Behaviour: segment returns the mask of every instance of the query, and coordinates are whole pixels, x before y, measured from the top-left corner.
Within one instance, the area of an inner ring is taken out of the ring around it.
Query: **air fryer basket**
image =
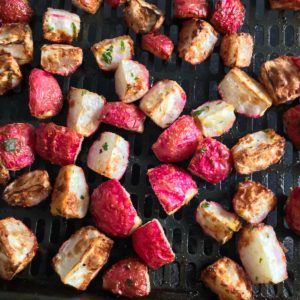
[[[214,186],[198,179],[199,194],[189,205],[173,215],[167,217],[154,195],[146,178],[147,168],[160,164],[151,151],[151,146],[161,131],[148,118],[144,134],[131,133],[102,124],[96,134],[85,141],[77,163],[84,168],[91,191],[103,180],[101,176],[87,169],[86,162],[87,151],[94,139],[98,137],[100,132],[108,130],[118,133],[129,141],[131,146],[130,162],[122,182],[132,196],[133,202],[144,222],[156,217],[160,220],[176,255],[175,262],[156,271],[150,271],[152,292],[148,299],[194,299],[211,300],[216,298],[199,280],[201,270],[221,256],[225,255],[239,261],[236,249],[236,236],[222,247],[217,243],[204,235],[195,222],[194,215],[197,204],[204,198],[217,201],[231,209],[231,198],[239,182],[246,178],[233,172],[223,183]],[[122,18],[122,7],[115,10],[104,4],[96,15],[88,15],[72,6],[71,0],[30,0],[36,14],[31,25],[33,30],[35,46],[35,54],[32,66],[23,67],[24,80],[19,88],[2,97],[0,103],[0,123],[22,122],[39,123],[30,114],[28,108],[28,75],[31,68],[40,66],[40,48],[45,42],[42,37],[41,17],[47,7],[61,8],[78,13],[82,22],[82,28],[77,44],[84,49],[84,63],[72,77],[58,78],[65,96],[70,86],[83,87],[103,95],[109,100],[116,100],[113,74],[100,71],[97,66],[90,50],[92,44],[103,39],[129,33],[135,41],[135,59],[146,65],[150,72],[152,81],[166,78],[176,80],[185,90],[188,96],[185,114],[205,101],[218,99],[217,85],[227,70],[220,61],[218,45],[210,58],[198,66],[193,66],[181,61],[175,53],[169,63],[158,59],[140,49],[140,38],[127,29]],[[48,200],[34,208],[18,208],[10,207],[2,200],[0,204],[0,217],[12,216],[21,219],[36,233],[39,243],[39,249],[32,263],[11,282],[0,281],[0,299],[30,300],[71,299],[77,300],[114,299],[110,294],[101,291],[101,276],[106,268],[119,259],[133,254],[130,238],[116,241],[109,263],[92,282],[87,291],[83,293],[64,286],[52,269],[51,260],[61,244],[66,239],[77,229],[92,222],[90,215],[83,220],[68,220],[50,215]],[[294,151],[291,143],[287,142],[285,155],[281,162],[265,171],[253,174],[251,178],[266,185],[277,194],[279,201],[277,208],[268,216],[266,222],[274,227],[280,240],[288,250],[287,254],[289,279],[283,283],[275,286],[270,285],[254,286],[255,299],[300,299],[300,239],[287,229],[283,217],[283,208],[289,189],[300,184],[299,152]],[[252,64],[247,71],[256,77],[262,62],[282,54],[300,55],[299,46],[300,13],[271,11],[267,0],[244,0],[247,10],[247,16],[242,31],[250,32],[256,38]],[[283,105],[269,110],[263,118],[254,120],[239,115],[232,131],[219,139],[229,147],[233,146],[239,138],[247,133],[270,127],[283,135],[282,114],[290,105]],[[166,21],[162,29],[176,44],[180,23],[172,19],[172,0],[158,0],[153,2],[166,12]],[[53,183],[59,168],[37,159],[31,169],[46,168],[49,172]],[[62,112],[52,120],[58,124],[65,125],[67,108],[66,103]],[[298,99],[292,105],[299,103]]]

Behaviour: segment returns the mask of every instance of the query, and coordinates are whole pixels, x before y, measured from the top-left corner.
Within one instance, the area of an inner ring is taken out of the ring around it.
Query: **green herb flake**
[[[14,152],[16,149],[17,143],[17,139],[15,138],[12,138],[8,139],[2,142],[5,150],[7,152]]]
[[[259,261],[259,263],[262,263],[263,259],[264,258],[260,258]]]
[[[103,150],[106,151],[108,150],[108,144],[105,142],[102,146]]]
[[[86,199],[85,198],[84,195],[81,195],[80,198],[82,200]]]
[[[245,176],[245,181],[247,181],[251,180],[251,178],[247,176],[246,178]]]
[[[87,94],[87,92],[88,91],[84,90],[81,92],[81,96],[85,96],[83,95]]]
[[[256,275],[255,280],[258,281],[259,277],[257,276]]]
[[[11,72],[9,72],[7,76],[8,81],[9,80],[12,80],[13,78],[13,73]]]
[[[74,22],[72,22],[71,27],[72,25],[73,37],[76,38],[77,34],[77,28]]]
[[[199,152],[203,153],[207,152],[207,148],[203,148],[199,150],[201,151]]]
[[[103,52],[102,56],[102,60],[107,64],[111,64],[112,60],[112,57],[113,45],[111,45]]]
[[[206,202],[202,204],[201,207],[205,209],[209,207],[210,205],[210,204]]]
[[[125,51],[125,44],[123,40],[122,40],[120,44],[121,51]]]
[[[132,279],[128,278],[127,278],[125,282],[126,285],[129,286],[133,286],[134,285],[134,281]]]
[[[47,30],[48,32],[52,32],[54,29],[55,28],[49,25],[47,25]]]
[[[206,106],[201,109],[197,110],[193,112],[192,111],[192,116],[195,117],[200,116],[203,112],[207,112],[209,110],[209,106]]]

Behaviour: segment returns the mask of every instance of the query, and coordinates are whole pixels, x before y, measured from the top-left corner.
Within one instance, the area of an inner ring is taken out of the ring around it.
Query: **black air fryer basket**
[[[144,134],[132,133],[101,124],[99,129],[92,137],[85,140],[77,163],[84,168],[91,191],[103,181],[102,177],[86,168],[87,150],[101,132],[107,130],[118,133],[130,142],[131,150],[130,162],[125,175],[121,181],[132,197],[135,206],[144,223],[156,217],[162,223],[176,256],[174,263],[154,271],[150,271],[152,292],[147,299],[175,300],[193,299],[210,300],[217,299],[199,280],[201,270],[222,256],[226,255],[239,262],[236,247],[236,236],[223,246],[203,234],[200,228],[194,221],[195,209],[202,199],[214,200],[231,209],[231,198],[239,182],[245,180],[245,176],[237,175],[234,171],[223,183],[212,185],[198,179],[199,195],[190,204],[171,216],[166,215],[152,191],[147,180],[146,173],[147,169],[160,163],[151,151],[151,146],[162,130],[147,119]],[[174,79],[187,91],[188,99],[184,113],[189,113],[193,109],[206,101],[219,99],[217,85],[228,70],[222,64],[219,54],[219,43],[210,58],[195,67],[180,60],[175,52],[169,62],[164,62],[141,50],[140,45],[141,37],[136,35],[125,26],[122,16],[122,7],[113,10],[105,3],[96,15],[89,15],[71,5],[71,0],[30,0],[31,4],[35,11],[35,16],[31,24],[35,46],[35,55],[32,65],[23,67],[24,80],[19,88],[0,98],[0,119],[2,124],[16,122],[29,122],[36,126],[38,121],[30,116],[28,105],[28,76],[31,68],[40,66],[40,48],[45,42],[42,36],[42,16],[47,7],[61,8],[80,14],[82,25],[80,36],[75,44],[84,49],[84,62],[78,71],[70,77],[58,79],[65,97],[70,86],[85,88],[103,95],[109,100],[116,100],[113,74],[100,71],[90,50],[92,44],[103,39],[129,33],[135,42],[135,59],[146,65],[150,72],[152,82],[162,79]],[[120,259],[133,254],[130,239],[116,240],[109,262],[92,282],[86,292],[78,292],[73,289],[63,285],[51,267],[51,260],[64,240],[81,227],[93,223],[89,215],[83,220],[68,220],[58,217],[51,217],[48,199],[36,207],[23,209],[8,206],[2,199],[0,203],[0,217],[13,216],[22,220],[36,233],[39,243],[39,248],[36,256],[28,267],[10,282],[0,281],[0,299],[28,300],[38,299],[42,300],[67,299],[77,300],[114,299],[115,297],[101,290],[101,276],[108,266]],[[283,209],[289,189],[300,184],[299,153],[294,150],[291,143],[287,142],[285,155],[281,162],[264,171],[253,174],[250,178],[262,183],[274,191],[279,199],[277,208],[266,218],[266,223],[274,227],[279,239],[288,250],[287,254],[289,279],[278,285],[268,285],[254,286],[255,299],[289,299],[300,300],[300,239],[284,225]],[[299,44],[300,12],[287,11],[283,12],[271,11],[267,0],[244,0],[248,12],[242,31],[250,32],[255,38],[254,54],[251,66],[245,71],[256,78],[261,62],[282,54],[300,55]],[[271,128],[283,135],[282,114],[291,105],[281,105],[268,111],[262,119],[251,119],[238,115],[236,123],[230,132],[219,139],[229,147],[233,146],[245,134],[267,128]],[[176,46],[180,23],[173,20],[172,0],[158,0],[153,2],[166,13],[166,19],[162,31],[171,37]],[[47,168],[53,182],[58,172],[58,167],[49,164],[37,158],[31,169]],[[66,102],[62,112],[51,121],[65,126],[67,107]],[[299,104],[297,99],[292,105]],[[17,176],[20,172],[11,175]]]

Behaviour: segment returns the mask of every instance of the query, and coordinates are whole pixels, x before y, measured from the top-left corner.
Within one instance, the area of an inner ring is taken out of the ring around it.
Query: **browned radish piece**
[[[1,23],[29,23],[34,13],[28,1],[29,0],[1,0],[0,3],[0,19]]]
[[[115,73],[115,87],[116,93],[121,101],[128,103],[133,102],[141,98],[146,94],[149,89],[150,84],[149,79],[149,72],[145,66],[141,64],[136,61],[130,60],[122,60],[119,64],[117,69]]]
[[[111,132],[105,132],[101,134],[100,138],[93,143],[88,153],[87,164],[89,168],[98,173],[111,179],[120,179],[124,174],[126,170],[128,164],[129,158],[129,143],[124,139],[120,136]]]
[[[174,45],[171,39],[165,35],[162,34],[158,32],[151,32],[142,36],[142,46],[141,44],[142,49],[149,52],[153,54],[153,55],[165,60],[169,60],[171,57],[173,52],[174,46]]]
[[[242,225],[239,219],[235,214],[230,212],[225,209],[219,204],[215,202],[203,200],[198,206],[196,212],[196,221],[201,227],[205,233],[217,241],[222,244],[226,243],[233,236],[234,232],[238,232]]]
[[[126,0],[106,0],[106,3],[112,7],[115,8],[126,2]]]
[[[232,260],[226,257],[223,257],[211,265],[201,272],[201,279],[207,287],[208,287],[215,293],[219,296],[219,299],[238,300],[251,300],[253,295],[251,282],[242,267],[240,266]]]
[[[176,120],[172,125],[163,132],[152,146],[152,150],[158,159],[163,162],[179,162],[189,158],[196,150],[199,142],[202,138],[202,136],[200,132],[196,126],[192,117],[185,115]]]
[[[269,0],[270,4],[272,9],[285,10],[296,10],[294,11],[300,10],[300,4],[299,0]]]
[[[300,209],[300,187],[296,187],[289,192],[289,195],[286,203],[285,212],[285,218],[288,225],[290,229],[294,231],[297,235],[300,235],[300,221],[299,217]]]
[[[139,33],[144,34],[149,32],[154,31],[159,29],[163,23],[165,18],[163,12],[154,5],[147,2],[143,0],[130,0],[125,3],[124,16],[124,20],[128,27],[132,29],[135,33]]]
[[[57,115],[60,111],[63,105],[63,97],[62,92],[58,83],[56,79],[49,73],[43,70],[35,68],[31,72],[29,78],[29,107],[31,115],[37,118],[42,119],[48,118]]]
[[[180,31],[179,38],[178,47],[179,57],[188,62],[194,65],[199,64],[208,58],[212,53],[216,43],[218,39],[218,33],[214,29],[209,23],[202,20],[192,19],[184,22]]]
[[[196,152],[191,160],[189,164],[188,169],[191,173],[213,184],[216,184],[222,181],[229,175],[232,170],[233,165],[232,161],[232,157],[229,149],[225,145],[218,141],[214,139],[210,138],[205,138],[199,142],[198,148]]]
[[[153,269],[157,269],[161,267],[166,264],[173,262],[175,258],[175,255],[172,250],[171,246],[168,241],[166,237],[163,229],[161,225],[157,219],[153,219],[140,227],[133,233],[132,237],[133,247],[136,252],[139,256],[147,265]]]
[[[234,196],[233,201],[233,207],[236,213],[245,220],[250,223],[259,223],[263,221],[271,211],[275,208],[277,203],[277,199],[275,195],[272,191],[261,184],[257,182],[250,181],[247,181],[239,183],[237,192]]]
[[[47,71],[50,73],[63,76],[68,76],[75,72],[79,67],[82,63],[83,57],[83,52],[81,48],[68,45],[58,44],[54,44],[50,45],[46,45],[42,46],[41,51],[41,65],[45,71]]]
[[[221,135],[229,131],[232,127],[234,123],[236,118],[234,112],[234,106],[221,100],[206,102],[197,108],[193,110],[191,114],[193,117],[197,126],[205,137],[216,137]]]
[[[272,104],[272,99],[263,86],[258,82],[252,78],[243,71],[237,68],[231,69],[220,83],[218,88],[221,96],[223,100],[231,104],[235,107],[236,112],[244,115],[251,118],[258,118],[263,116],[265,112]]]
[[[294,100],[300,96],[300,57],[290,56],[281,56],[273,60],[267,61],[261,66],[260,73],[260,79],[263,84],[271,96],[273,100],[273,105],[278,105],[286,102],[290,100]]]
[[[28,228],[21,221],[11,217],[0,220],[0,250],[1,254],[0,259],[0,278],[7,280],[11,280],[15,275],[23,270],[31,261],[35,255],[38,247],[37,240],[35,236],[32,231]]]
[[[62,166],[70,164],[74,164],[81,149],[81,145],[83,140],[83,136],[79,134],[75,131],[73,129],[62,126],[57,125],[53,123],[41,123],[36,130],[36,142],[35,149],[38,154],[44,159],[54,164]]]
[[[71,43],[76,40],[80,31],[80,17],[76,14],[69,12],[65,10],[59,9],[48,8],[43,17],[43,30],[44,38],[52,42],[61,43],[59,42]]]
[[[176,166],[169,164],[164,164],[148,170],[147,174],[152,188],[160,203],[167,214],[170,215],[174,213],[183,206],[188,204],[192,199],[198,192],[197,186],[195,182],[189,174],[184,170]]]
[[[67,121],[67,127],[74,129],[78,133],[86,137],[92,135],[97,129],[99,127],[101,115],[106,101],[104,97],[97,94],[84,89],[82,89],[71,87],[69,91],[68,97],[69,107]]]
[[[31,207],[37,205],[44,200],[47,199],[50,194],[52,189],[51,184],[49,178],[48,172],[44,170],[37,170],[28,172],[18,177],[6,187],[3,193],[3,199],[9,204],[13,206]]]
[[[87,212],[89,203],[89,191],[84,172],[81,168],[75,165],[68,165],[61,168],[56,179],[52,195],[51,206],[51,211],[52,215],[58,215],[67,218],[84,218]]]
[[[296,106],[289,108],[283,115],[283,123],[288,137],[291,141],[296,149],[300,151],[300,132],[299,128],[300,120],[300,105],[296,105]]]
[[[181,19],[188,18],[206,18],[208,14],[208,5],[207,0],[175,0],[174,5],[174,17],[177,18]]]
[[[211,18],[211,23],[219,32],[224,34],[237,32],[238,29],[243,25],[246,13],[246,9],[241,0],[218,0],[215,5],[213,14]]]
[[[104,0],[72,0],[72,4],[81,9],[91,14],[95,14],[98,10],[103,1]]]
[[[97,227],[102,231],[110,236],[122,238],[126,237],[132,234],[142,223],[133,205],[129,194],[116,179],[112,179],[101,184],[93,191],[91,202],[91,212]]]
[[[243,265],[253,284],[277,284],[287,279],[288,278],[286,257],[281,244],[277,239],[276,235],[272,226],[261,223],[254,225],[246,225],[242,230],[238,242],[238,252]]]
[[[0,159],[1,163],[5,169],[12,170],[18,170],[30,166],[34,162],[35,158],[35,153],[34,149],[35,145],[35,137],[34,128],[31,124],[25,123],[13,123],[0,126]]]
[[[145,114],[136,106],[133,104],[129,104],[119,101],[114,102],[107,102],[104,106],[101,116],[101,122],[108,124],[127,130],[142,133],[144,130],[144,122],[146,118]]]
[[[107,290],[119,296],[123,296],[131,298],[140,297],[144,297],[149,295],[151,289],[149,275],[147,266],[139,260],[135,258],[127,258],[119,261],[112,266],[108,270],[103,277],[103,289]]]
[[[125,35],[110,39],[106,39],[94,44],[91,48],[97,62],[99,68],[105,71],[112,71],[116,70],[119,64],[123,60],[129,60],[133,58],[134,54],[134,43],[130,36]]]
[[[17,62],[11,54],[7,53],[0,53],[0,96],[6,94],[9,90],[13,89],[19,85],[22,79],[22,74],[19,66]]]
[[[0,52],[4,52],[9,53],[13,56],[19,65],[27,64],[31,62],[33,58],[33,47],[32,32],[30,27],[28,24],[16,23],[10,24],[3,24],[0,28]]]
[[[284,154],[285,143],[285,139],[281,136],[275,133],[275,131],[271,129],[267,129],[265,130],[259,131],[245,136],[239,139],[238,143],[231,149],[235,168],[238,173],[243,174],[251,174],[251,173],[267,169],[271,165],[278,163]]]
[[[68,240],[63,243],[58,252],[52,261],[55,272],[60,276],[61,281],[65,284],[73,287],[78,290],[86,290],[91,281],[98,273],[107,262],[113,245],[113,241],[100,232],[95,228],[91,226],[86,226],[75,232]]]
[[[254,44],[252,36],[248,33],[241,32],[239,33],[234,33],[225,35],[222,39],[220,50],[220,55],[225,65],[229,67],[236,67],[241,68],[248,67],[251,63],[252,56],[253,52],[253,44]]]
[[[178,83],[174,81],[170,80],[161,80],[156,83],[152,86],[148,92],[142,99],[140,103],[140,109],[148,116],[159,126],[162,128],[166,128],[172,124],[179,116],[183,110],[186,103],[186,93]]]

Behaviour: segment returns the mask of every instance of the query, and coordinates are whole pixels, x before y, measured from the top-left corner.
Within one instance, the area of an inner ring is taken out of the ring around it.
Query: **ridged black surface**
[[[151,273],[152,292],[149,299],[217,299],[203,285],[199,280],[201,270],[221,256],[226,255],[238,261],[236,246],[236,236],[222,247],[204,235],[193,219],[197,204],[204,198],[219,202],[231,209],[231,198],[239,182],[246,178],[233,172],[223,183],[214,186],[198,179],[199,195],[191,203],[172,216],[167,216],[163,211],[152,191],[146,177],[147,168],[160,164],[151,151],[151,146],[161,131],[148,118],[143,136],[104,125],[90,138],[85,141],[77,163],[85,168],[87,178],[91,191],[103,181],[102,177],[86,168],[86,157],[89,147],[102,131],[109,130],[120,134],[130,142],[131,148],[130,162],[125,175],[121,182],[131,194],[135,206],[144,222],[157,217],[162,224],[176,254],[175,262]],[[62,285],[51,267],[51,259],[57,251],[62,242],[81,226],[93,223],[89,215],[83,220],[67,220],[50,216],[48,200],[36,207],[27,209],[9,207],[2,199],[0,205],[0,217],[12,216],[22,219],[37,235],[39,243],[39,250],[32,263],[11,282],[0,281],[0,299],[94,299],[113,299],[112,295],[102,292],[100,287],[102,271],[117,260],[133,253],[130,239],[116,241],[109,263],[93,281],[86,292],[80,293]],[[75,44],[84,49],[84,62],[80,69],[72,76],[67,78],[58,78],[65,97],[70,86],[83,87],[103,95],[109,100],[116,100],[113,75],[99,70],[89,49],[92,44],[106,38],[113,37],[129,32],[122,19],[122,8],[114,10],[105,4],[96,15],[88,15],[72,6],[70,0],[32,0],[31,2],[36,14],[31,25],[34,33],[35,55],[32,65],[22,68],[24,79],[20,88],[0,98],[0,123],[23,122],[39,123],[29,115],[27,93],[28,75],[31,68],[39,66],[40,56],[40,48],[45,42],[42,37],[41,17],[47,7],[62,8],[80,14],[82,27],[79,38]],[[281,162],[265,171],[253,174],[251,178],[264,184],[275,192],[279,200],[278,207],[266,218],[266,223],[274,226],[279,239],[287,249],[289,280],[276,286],[255,286],[255,299],[300,299],[300,239],[285,227],[283,216],[283,208],[289,189],[300,184],[299,153],[293,150],[291,143],[287,142],[285,155]],[[247,8],[246,22],[242,30],[250,32],[255,38],[254,54],[251,66],[247,70],[252,76],[257,76],[260,64],[267,59],[283,54],[300,55],[299,46],[299,35],[300,13],[271,11],[267,0],[243,0]],[[181,61],[175,53],[169,62],[164,62],[140,50],[140,37],[129,31],[135,42],[135,59],[146,65],[150,72],[152,81],[163,79],[173,79],[180,83],[187,93],[188,97],[185,113],[206,101],[218,99],[217,84],[224,76],[227,71],[220,60],[218,45],[210,58],[196,67]],[[270,127],[283,135],[282,114],[290,105],[283,105],[269,110],[263,118],[254,120],[237,115],[237,121],[229,134],[223,136],[219,139],[231,148],[239,138],[247,133]],[[180,23],[172,19],[172,0],[159,0],[153,2],[166,12],[166,21],[162,30],[165,34],[169,35],[176,45]],[[59,169],[37,158],[31,169],[45,168],[49,171],[53,183]],[[66,102],[60,115],[51,120],[58,124],[65,125],[67,108]],[[291,105],[299,104],[298,100]]]

